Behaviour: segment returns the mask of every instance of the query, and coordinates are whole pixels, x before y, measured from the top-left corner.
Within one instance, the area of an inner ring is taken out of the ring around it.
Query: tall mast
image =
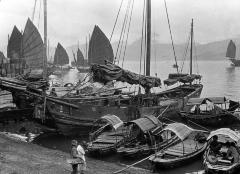
[[[190,75],[192,75],[192,57],[193,51],[192,47],[193,41],[193,20],[192,18],[191,27],[191,41],[190,54]]]
[[[151,53],[151,0],[147,0],[146,11],[147,17],[146,15],[147,25],[147,30],[146,28],[147,36],[147,43],[146,58],[146,76],[150,76],[150,69]]]
[[[43,57],[44,57],[43,61],[44,77],[45,79],[47,75],[47,0],[43,0],[44,10],[44,53]]]

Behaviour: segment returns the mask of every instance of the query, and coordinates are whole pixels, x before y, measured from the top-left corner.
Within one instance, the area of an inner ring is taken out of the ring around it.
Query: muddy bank
[[[71,173],[71,166],[65,162],[68,157],[69,159],[69,154],[59,151],[45,148],[38,145],[25,143],[10,139],[4,135],[0,135],[0,174],[25,174],[29,173],[34,174],[64,174]],[[87,158],[87,166],[88,164],[87,171],[84,173],[90,174],[94,173],[95,174],[104,174],[111,173],[118,170],[123,168],[124,166],[120,164],[115,164],[98,160]],[[131,168],[124,172],[125,173],[132,174],[136,173],[141,174],[150,173],[149,171],[141,169],[135,168]]]

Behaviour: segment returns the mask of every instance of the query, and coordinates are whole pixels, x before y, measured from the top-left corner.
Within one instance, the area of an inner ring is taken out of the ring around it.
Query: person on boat
[[[222,146],[221,145],[218,141],[218,137],[219,136],[215,135],[214,134],[213,139],[210,144],[210,149],[213,153],[218,154],[219,154],[219,150],[220,150]]]
[[[233,158],[232,161],[233,162],[235,163],[239,161],[239,153],[236,147],[234,142],[227,142],[226,145],[228,149],[227,152],[227,156],[226,154],[227,159],[229,159]]]
[[[52,88],[51,92],[50,93],[51,96],[56,97],[57,97],[57,92],[56,94],[55,88]]]

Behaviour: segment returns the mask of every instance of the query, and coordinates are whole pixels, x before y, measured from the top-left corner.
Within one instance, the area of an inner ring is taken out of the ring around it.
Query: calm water
[[[199,72],[202,76],[202,83],[204,86],[202,93],[202,97],[219,96],[224,96],[231,99],[240,100],[240,67],[232,67],[228,61],[199,61],[198,64],[194,64],[193,72],[195,73]],[[47,147],[58,149],[68,152],[69,150],[71,138],[58,135],[51,135],[48,137],[40,137],[35,142]],[[153,64],[151,73],[153,74],[157,73],[158,77],[159,77],[163,80],[167,78],[169,73],[175,73],[176,69],[172,68],[173,62],[165,61],[160,61]],[[174,169],[160,171],[160,173],[167,174],[195,173],[200,173],[199,171],[203,170],[202,166],[201,159],[199,159],[185,166]],[[66,83],[70,82],[72,83],[76,82],[84,77],[84,74],[79,74],[76,70],[72,70],[62,76],[56,80],[57,76],[52,76],[52,81],[57,81],[61,83]],[[139,62],[127,62],[123,68],[139,73]],[[103,159],[104,160],[113,162],[118,163],[130,164],[135,161],[125,161],[116,156],[112,157]],[[148,168],[149,166],[147,162],[144,162],[137,166],[140,167]],[[190,68],[186,67],[190,62],[186,62],[184,72],[188,72]],[[77,140],[87,140],[87,137],[78,137]],[[161,90],[168,89],[163,86]]]

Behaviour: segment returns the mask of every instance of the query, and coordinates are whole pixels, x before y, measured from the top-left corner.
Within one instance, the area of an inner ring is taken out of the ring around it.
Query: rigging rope
[[[122,28],[121,31],[121,32],[118,44],[115,56],[115,58],[114,62],[116,62],[118,57],[119,48],[122,40],[124,28],[125,28],[127,16],[129,9],[130,4],[130,0],[128,2],[128,3],[125,15]]]
[[[109,40],[110,40],[110,43],[116,26],[118,20],[119,14],[120,13],[123,2],[123,0],[122,0],[118,11],[117,16],[115,20],[114,26]]]
[[[181,66],[181,71],[180,72],[182,73],[184,65],[187,55],[190,42],[190,39],[191,35],[189,32],[188,38],[185,49],[183,57],[184,58]]]
[[[37,0],[35,0],[33,10],[32,17],[32,21],[34,21],[35,12]]]
[[[122,63],[122,67],[123,69],[123,64],[124,64],[126,52],[128,41],[129,33],[131,24],[133,9],[135,0],[133,0],[132,3],[131,12],[128,26],[127,36],[125,44],[124,52],[123,56],[122,60],[123,59]]]
[[[166,0],[164,0],[166,13],[167,17],[168,25],[170,33],[172,45],[174,56],[176,66],[177,72],[178,73],[179,73],[177,61],[177,57],[176,56],[174,44],[172,34],[170,23],[168,12],[167,7]]]
[[[132,1],[130,0],[129,3],[129,7],[126,14],[126,19],[123,32],[123,36],[120,44],[121,46],[120,47],[119,56],[118,61],[119,59],[118,63],[120,61],[123,49],[124,41],[124,40],[126,36],[126,30],[128,22],[129,14],[130,6]]]
[[[197,54],[197,50],[196,46],[195,37],[193,37],[194,41],[194,52],[195,56],[193,57],[195,57],[195,61],[197,72],[198,75],[199,73],[198,60]]]
[[[41,0],[40,2],[39,13],[38,24],[38,28],[39,30],[40,19],[42,8],[41,10],[42,2]]]

